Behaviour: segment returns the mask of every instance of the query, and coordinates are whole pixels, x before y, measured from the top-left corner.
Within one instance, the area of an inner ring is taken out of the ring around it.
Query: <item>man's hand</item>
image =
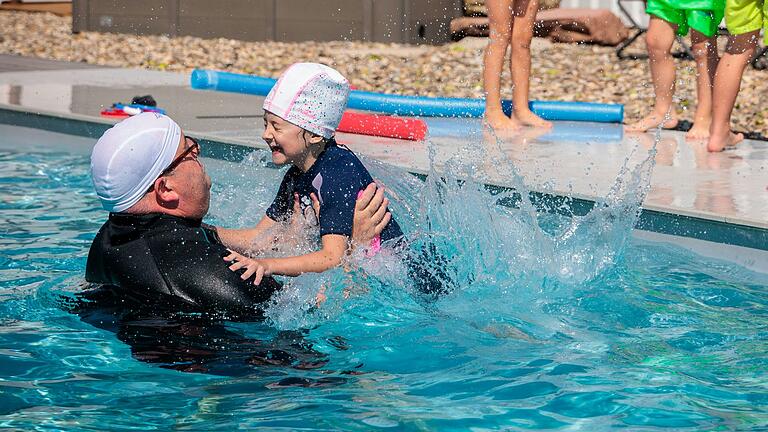
[[[259,285],[261,282],[264,276],[271,276],[272,272],[269,265],[269,260],[256,260],[242,255],[236,252],[230,251],[231,254],[223,258],[227,262],[234,262],[229,266],[229,270],[236,271],[244,268],[246,270],[240,275],[241,279],[246,280],[255,274],[254,285]]]
[[[391,218],[391,213],[387,211],[389,201],[384,195],[384,188],[376,186],[376,183],[370,183],[356,201],[354,215],[352,240],[363,245],[368,245],[376,236],[380,235],[383,230],[389,222]]]

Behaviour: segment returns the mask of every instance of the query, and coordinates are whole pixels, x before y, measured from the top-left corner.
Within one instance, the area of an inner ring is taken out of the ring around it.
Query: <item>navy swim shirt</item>
[[[310,193],[314,192],[321,202],[319,220],[320,235],[335,234],[351,237],[355,204],[359,192],[367,187],[373,180],[370,174],[354,153],[345,147],[340,147],[331,139],[316,161],[306,173],[293,166],[286,173],[274,201],[266,211],[267,216],[274,220],[279,221],[288,219],[293,212],[294,192],[298,193],[302,210],[311,205]],[[393,217],[382,232],[381,239],[385,241],[402,236],[402,231]]]

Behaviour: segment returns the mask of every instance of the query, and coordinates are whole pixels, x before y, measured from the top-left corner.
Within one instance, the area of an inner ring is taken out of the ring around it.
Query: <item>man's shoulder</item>
[[[162,249],[178,249],[190,253],[205,254],[210,252],[211,247],[217,250],[223,248],[215,228],[196,220],[188,219],[162,214],[139,215],[112,214],[107,222],[103,224],[93,241],[89,255],[89,259],[95,255],[111,255],[118,258],[124,255],[131,256],[141,249],[147,252],[142,255]]]
[[[271,278],[260,286],[254,286],[252,280],[242,280],[239,274],[231,271],[223,258],[229,254],[212,227],[195,220],[174,217],[145,215],[137,216],[114,215],[96,237],[89,253],[85,279],[94,283],[115,285],[147,298],[149,302],[156,301],[163,296],[170,296],[192,305],[201,310],[242,311],[253,311],[256,304],[266,301],[280,285]]]

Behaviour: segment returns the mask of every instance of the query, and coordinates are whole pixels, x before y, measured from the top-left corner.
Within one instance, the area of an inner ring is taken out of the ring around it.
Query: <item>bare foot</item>
[[[710,121],[704,120],[699,120],[694,123],[690,130],[686,133],[685,138],[688,140],[704,140],[709,138]]]
[[[514,114],[515,118],[525,125],[534,127],[545,128],[550,128],[554,125],[552,123],[543,119],[529,110],[525,110],[520,112],[516,111]]]
[[[729,131],[725,134],[711,134],[708,141],[707,148],[709,152],[718,152],[723,151],[727,147],[735,146],[744,139],[744,135],[741,133],[736,133]]]
[[[665,122],[665,114],[658,114],[657,112],[653,112],[637,122],[625,126],[625,131],[630,132],[644,132],[657,127],[661,124],[662,129],[672,129],[676,127],[678,123],[677,115],[673,114]]]
[[[521,124],[516,119],[508,117],[500,110],[496,111],[486,111],[484,115],[484,122],[494,130],[517,130],[521,128]]]

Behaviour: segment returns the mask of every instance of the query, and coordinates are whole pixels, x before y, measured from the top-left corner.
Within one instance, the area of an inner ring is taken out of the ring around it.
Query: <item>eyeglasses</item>
[[[166,176],[170,173],[189,157],[191,156],[192,160],[197,161],[200,154],[200,146],[199,142],[195,139],[189,136],[185,136],[185,139],[190,141],[193,143],[177,157],[159,174],[157,178],[161,177]],[[154,188],[154,182],[150,187],[147,192],[151,192]]]
[[[191,155],[192,159],[197,161],[200,153],[200,145],[198,141],[192,137],[186,136],[185,138],[193,143],[181,154],[170,163],[168,167],[161,172],[158,178],[167,175],[182,163],[187,157]]]

